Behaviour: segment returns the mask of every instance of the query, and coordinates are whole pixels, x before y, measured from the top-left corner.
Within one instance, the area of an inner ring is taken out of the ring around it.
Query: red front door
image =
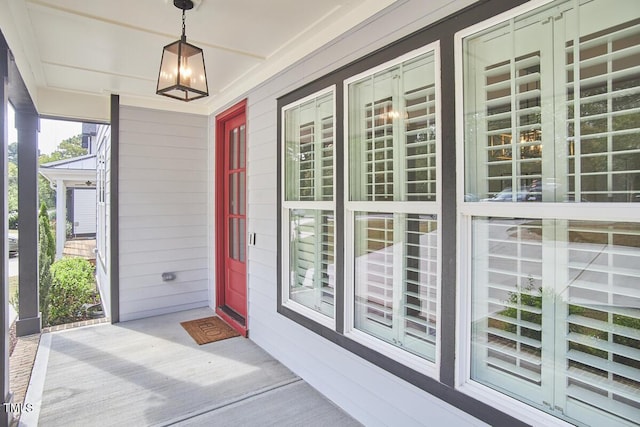
[[[217,171],[218,188],[217,195],[217,233],[219,237],[217,247],[218,258],[217,313],[246,336],[247,299],[246,268],[247,241],[246,218],[246,118],[243,102],[241,109],[232,108],[229,112],[218,117],[217,130]]]

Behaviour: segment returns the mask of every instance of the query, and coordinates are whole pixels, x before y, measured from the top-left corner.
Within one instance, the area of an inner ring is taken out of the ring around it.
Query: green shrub
[[[51,223],[44,202],[41,206],[38,219],[39,228],[38,243],[39,281],[39,300],[41,316],[43,325],[47,325],[49,321],[50,299],[50,292],[52,281],[50,268],[55,259],[55,241],[51,227]]]
[[[43,202],[40,207],[39,216],[39,223],[42,228],[39,233],[46,233],[46,242],[43,242],[46,249],[46,252],[50,259],[50,263],[54,263],[56,252],[56,243],[54,234],[52,229],[51,222],[47,210],[46,206]]]
[[[51,267],[52,285],[51,284],[50,295],[49,325],[54,325],[73,322],[84,318],[86,313],[83,312],[83,304],[94,302],[95,284],[94,273],[94,269],[90,262],[85,259],[79,258],[63,258],[53,263]]]

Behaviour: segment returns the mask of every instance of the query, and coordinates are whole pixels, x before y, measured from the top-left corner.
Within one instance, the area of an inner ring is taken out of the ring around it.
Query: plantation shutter
[[[640,419],[640,267],[640,233],[632,224],[614,223],[608,227],[595,229],[588,223],[572,220],[568,225],[567,303],[562,308],[566,324],[561,332],[567,335],[567,342],[561,348],[566,351],[567,377],[557,386],[566,389],[566,412],[577,418],[610,420],[600,412],[606,408],[610,413],[633,422]],[[634,202],[640,186],[640,145],[637,139],[640,129],[640,23],[635,20],[568,41],[565,46],[567,82],[568,152],[569,188],[571,197],[577,201],[614,202]]]
[[[356,240],[356,272],[361,272],[356,291],[357,296],[356,305],[360,312],[359,318],[366,319],[368,324],[366,328],[373,331],[376,336],[383,337],[393,337],[394,263],[394,220],[392,214],[364,213],[356,213],[356,234],[361,237]]]
[[[566,43],[567,107],[569,134],[568,158],[570,194],[577,200],[596,202],[638,202],[640,189],[640,146],[636,137],[640,131],[640,46],[637,41],[640,36],[639,24],[635,21]]]
[[[434,215],[425,215],[361,212],[356,214],[357,235],[362,237],[357,243],[356,274],[358,278],[356,286],[356,327],[382,339],[396,343],[407,350],[423,356],[434,357],[437,316],[437,223]]]
[[[481,157],[485,159],[487,196],[493,196],[508,188],[512,188],[512,201],[519,201],[518,193],[532,184],[534,180],[542,180],[542,140],[540,73],[540,52],[533,52],[516,58],[486,67],[484,82],[484,92],[486,99],[486,153]]]
[[[350,196],[346,209],[353,209],[354,299],[355,314],[353,327],[385,342],[426,359],[435,360],[438,286],[438,207],[435,203],[437,192],[437,115],[436,56],[431,51],[391,65],[349,84],[349,174]]]
[[[405,120],[406,164],[405,168],[406,178],[406,192],[408,201],[436,201],[436,195],[436,127],[435,84],[417,89],[410,89],[403,94],[406,114]]]
[[[616,415],[631,421],[640,421],[640,288],[638,282],[640,275],[640,230],[630,224],[616,223],[606,228],[595,228],[590,223],[570,220],[567,231],[569,239],[566,296],[560,300],[567,302],[560,307],[566,323],[558,335],[567,341],[560,348],[565,351],[566,377],[559,386],[565,388],[567,412],[582,412],[585,405],[598,411],[605,409]]]
[[[632,1],[620,1],[613,10],[606,1],[579,1],[555,2],[478,33],[465,40],[465,110],[466,136],[472,142],[466,144],[466,191],[481,198],[503,192],[504,198],[484,199],[493,203],[466,203],[472,228],[471,282],[472,290],[472,341],[471,378],[565,420],[592,425],[637,425],[640,418],[640,231],[632,202],[640,201],[640,143],[640,19],[629,20],[628,12],[638,6]],[[595,202],[619,202],[621,211],[616,220],[607,220]],[[507,205],[500,217],[493,217],[496,200],[526,202]],[[535,201],[554,202],[546,209],[526,203]]]
[[[542,402],[543,370],[543,357],[549,356],[543,346],[552,344],[543,339],[543,310],[552,316],[552,311],[543,302],[542,286],[543,272],[543,258],[542,223],[538,221],[529,221],[489,218],[474,220],[474,240],[486,243],[486,255],[480,256],[474,274],[477,279],[474,298],[479,306],[475,306],[474,339],[475,350],[474,371],[477,379],[523,393],[533,400]]]
[[[285,180],[284,220],[288,222],[287,227],[288,266],[289,273],[287,291],[284,301],[291,300],[307,308],[334,318],[334,289],[335,283],[333,187],[334,167],[334,101],[333,92],[326,92],[285,110]]]
[[[316,196],[316,163],[315,122],[309,122],[300,126],[299,165],[299,200],[315,200]]]
[[[366,137],[365,141],[366,149],[364,166],[366,173],[366,188],[367,200],[373,201],[388,200],[393,200],[394,194],[394,171],[393,104],[390,98],[366,105]]]
[[[317,309],[322,312],[329,314],[333,313],[334,300],[335,294],[335,264],[334,255],[335,251],[334,244],[334,216],[333,212],[327,211],[322,211],[319,218],[320,232],[317,253],[321,255],[317,260],[319,263],[319,270],[321,273],[318,279],[320,282],[317,287],[319,294],[317,298],[319,305]]]
[[[333,185],[334,163],[333,155],[334,147],[334,123],[333,116],[322,117],[320,121],[321,133],[321,144],[320,161],[319,170],[322,172],[320,177],[321,181],[319,185],[322,196],[322,200],[329,201],[333,200]]]

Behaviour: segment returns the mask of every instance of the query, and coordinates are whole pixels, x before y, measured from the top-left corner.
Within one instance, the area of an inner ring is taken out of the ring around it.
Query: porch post
[[[17,336],[29,335],[41,332],[41,321],[39,307],[39,285],[37,245],[38,241],[38,144],[39,118],[35,111],[16,110],[16,126],[18,134],[18,179],[19,195],[18,206],[20,218],[18,223],[19,237],[19,318],[16,323],[16,332]]]
[[[63,179],[58,179],[56,182],[56,259],[62,258],[64,248],[66,241],[66,187]]]
[[[0,369],[2,377],[0,388],[3,403],[11,403],[11,397],[9,379],[10,375],[9,364],[9,322],[8,249],[7,245],[8,233],[7,176],[8,115],[8,73],[9,51],[0,33],[0,228],[0,278],[2,285],[0,292]],[[4,404],[0,411],[0,427],[7,427],[12,419]]]

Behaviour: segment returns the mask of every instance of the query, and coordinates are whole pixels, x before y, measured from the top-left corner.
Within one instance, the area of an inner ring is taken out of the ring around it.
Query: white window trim
[[[526,423],[537,426],[562,426],[566,427],[574,425],[546,412],[471,379],[471,309],[472,305],[471,286],[472,226],[473,217],[502,217],[507,218],[522,217],[522,203],[468,202],[464,201],[465,189],[465,153],[463,45],[464,38],[550,3],[556,0],[531,0],[530,2],[500,14],[456,33],[454,39],[455,84],[456,160],[457,181],[456,186],[458,208],[456,226],[457,237],[456,306],[456,350],[455,385],[457,390],[465,394],[506,413],[516,414],[519,419]],[[527,218],[544,219],[590,220],[597,221],[630,221],[637,222],[638,207],[615,203],[543,203],[527,203]]]
[[[332,201],[287,201],[285,189],[286,171],[286,149],[285,145],[286,127],[285,115],[287,111],[314,99],[328,94],[332,95],[333,102],[334,122],[336,121],[336,85],[333,85],[286,105],[280,111],[282,124],[281,129],[281,181],[281,229],[282,255],[281,259],[282,275],[281,298],[283,306],[324,326],[333,330],[336,330],[335,290],[334,286],[334,312],[332,318],[305,306],[289,298],[290,280],[289,270],[290,254],[289,209],[307,209],[333,211],[336,216],[336,194],[335,190],[336,174],[335,170],[336,138],[336,128],[334,124],[333,134],[334,143],[333,148],[333,157],[334,161],[333,176],[334,188]]]
[[[344,142],[343,147],[344,153],[345,177],[343,181],[344,201],[344,282],[344,335],[348,338],[397,361],[416,371],[439,381],[440,369],[441,329],[442,237],[441,229],[442,213],[442,187],[441,158],[442,154],[441,129],[441,83],[440,42],[436,41],[351,77],[344,81],[343,99],[344,107]],[[349,154],[349,101],[348,90],[351,83],[431,51],[434,53],[436,122],[436,189],[437,195],[436,202],[382,202],[378,201],[366,202],[349,200],[349,190],[350,186],[348,176]],[[436,215],[438,220],[437,250],[437,277],[435,363],[430,361],[354,328],[355,311],[354,306],[355,301],[354,272],[355,260],[353,255],[354,241],[354,216],[356,211],[410,213],[432,215]]]
[[[96,167],[97,177],[96,181],[97,201],[97,230],[96,238],[101,237],[97,243],[97,255],[103,267],[106,268],[108,243],[107,238],[108,234],[107,230],[108,226],[107,222],[108,214],[106,209],[108,205],[106,198],[107,193],[106,188],[107,181],[106,176],[106,171],[107,153],[106,149],[107,145],[106,137],[102,136],[97,143],[96,150]]]

